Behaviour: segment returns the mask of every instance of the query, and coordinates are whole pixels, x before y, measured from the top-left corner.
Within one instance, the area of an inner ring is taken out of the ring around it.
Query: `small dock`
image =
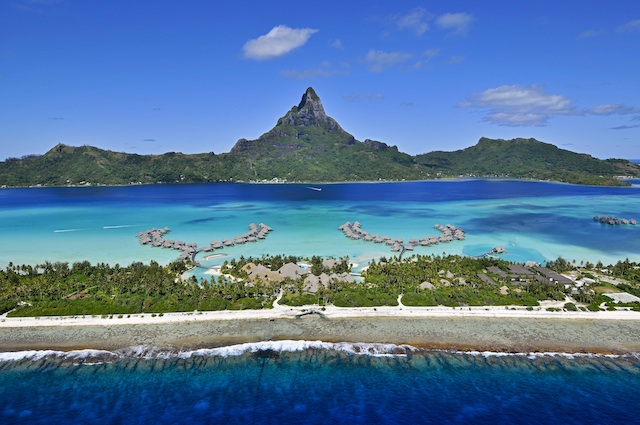
[[[505,254],[509,254],[503,246],[494,246],[491,251],[488,252],[474,257],[472,258],[480,258],[492,255]]]

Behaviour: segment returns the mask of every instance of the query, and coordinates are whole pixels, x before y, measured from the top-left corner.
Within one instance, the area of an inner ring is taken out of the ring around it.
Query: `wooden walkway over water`
[[[140,244],[176,250],[181,252],[179,259],[184,260],[190,259],[197,265],[195,258],[198,253],[203,252],[208,252],[247,243],[254,243],[265,238],[273,229],[263,223],[258,224],[250,223],[248,232],[231,238],[227,238],[220,241],[214,240],[207,246],[199,248],[197,243],[171,240],[165,239],[165,235],[171,231],[167,226],[161,229],[154,228],[138,233],[137,236]]]
[[[349,238],[353,240],[362,240],[366,242],[371,242],[379,244],[384,244],[391,247],[391,252],[399,252],[401,257],[405,251],[413,251],[416,246],[429,246],[436,245],[440,243],[447,243],[456,240],[465,240],[465,230],[449,224],[443,225],[437,224],[433,226],[442,233],[440,236],[426,236],[418,238],[411,238],[406,242],[401,238],[394,239],[389,236],[381,236],[377,234],[371,234],[363,229],[360,222],[356,221],[354,223],[346,222],[338,228]]]

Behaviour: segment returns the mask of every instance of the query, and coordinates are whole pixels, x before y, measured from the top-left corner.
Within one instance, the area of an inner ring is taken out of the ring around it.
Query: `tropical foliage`
[[[87,262],[79,262],[70,266],[66,263],[46,263],[35,267],[10,265],[0,273],[0,311],[4,312],[15,309],[10,315],[17,316],[125,314],[179,311],[240,309],[258,309],[271,306],[274,295],[273,288],[263,285],[247,286],[240,282],[221,280],[219,284],[213,284],[205,280],[198,282],[194,279],[181,280],[177,277],[186,270],[186,264],[178,262],[163,267],[153,261],[149,264],[135,263],[125,267],[102,264],[92,265]]]
[[[33,266],[11,264],[0,272],[0,313],[10,312],[9,316],[80,315],[100,315],[203,311],[208,310],[271,308],[278,293],[284,294],[279,303],[288,305],[329,304],[345,307],[397,306],[400,294],[404,306],[534,306],[543,300],[563,301],[571,289],[562,285],[489,272],[498,269],[507,271],[511,263],[495,258],[474,258],[458,256],[413,256],[407,259],[394,258],[371,262],[360,283],[332,279],[326,286],[320,285],[316,293],[306,292],[303,276],[297,279],[286,278],[280,282],[268,281],[248,281],[245,266],[250,263],[263,265],[275,270],[290,262],[308,262],[311,274],[350,272],[348,257],[329,268],[323,267],[321,257],[305,258],[275,255],[258,258],[242,258],[223,264],[224,275],[214,281],[178,278],[187,270],[187,263],[175,262],[168,265],[133,263],[127,266],[99,264],[93,265],[88,262],[66,263],[49,263]],[[616,304],[601,293],[625,291],[640,296],[640,264],[624,260],[605,268],[579,267],[561,259],[546,264],[560,272],[572,271],[586,277],[606,270],[606,279],[620,279],[616,286],[601,278],[595,289],[572,294],[579,307],[572,303],[565,304],[565,309],[586,308],[597,311],[604,302],[609,309],[625,306],[640,310],[638,303]]]

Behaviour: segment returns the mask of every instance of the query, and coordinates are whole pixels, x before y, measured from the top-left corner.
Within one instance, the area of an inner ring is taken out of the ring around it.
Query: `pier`
[[[394,239],[389,236],[381,236],[377,234],[371,234],[363,229],[360,222],[356,221],[353,223],[347,222],[337,228],[347,237],[353,240],[362,240],[366,242],[381,243],[391,247],[391,252],[399,252],[400,256],[406,251],[413,251],[416,246],[429,246],[436,245],[440,243],[447,243],[456,240],[465,240],[465,230],[449,224],[443,225],[437,224],[433,226],[442,233],[440,236],[432,236],[409,239],[407,243],[401,238]]]
[[[193,242],[176,241],[163,238],[171,230],[166,226],[162,229],[154,228],[141,232],[136,235],[141,245],[151,245],[151,246],[177,250],[181,252],[179,259],[184,260],[190,259],[197,264],[195,257],[200,252],[209,252],[227,247],[232,247],[237,244],[252,243],[265,239],[273,229],[263,223],[258,224],[250,223],[248,232],[231,238],[227,238],[220,241],[215,240],[205,247],[199,248],[197,243]]]

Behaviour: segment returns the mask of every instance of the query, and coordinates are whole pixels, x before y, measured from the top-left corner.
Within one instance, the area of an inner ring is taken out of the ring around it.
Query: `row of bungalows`
[[[536,267],[535,270],[547,279],[549,282],[561,284],[566,286],[569,285],[573,285],[575,282],[569,278],[549,269],[542,267]]]
[[[180,259],[185,260],[189,258],[193,258],[193,255],[198,252],[197,244],[194,242],[187,243],[181,240],[176,241],[163,238],[171,230],[167,227],[161,228],[163,229],[154,228],[141,232],[140,231],[137,235],[140,245],[150,245],[154,247],[159,247],[181,251]]]
[[[249,226],[249,232],[230,238],[226,238],[221,241],[213,240],[208,247],[204,248],[203,251],[211,251],[217,249],[221,249],[225,247],[232,247],[236,245],[248,243],[253,243],[266,238],[269,233],[273,230],[272,228],[263,223],[258,224],[252,223]]]
[[[170,232],[170,228],[166,227],[161,229],[155,228],[140,232],[136,235],[138,239],[140,244],[145,245],[150,245],[158,247],[162,246],[164,242],[163,238],[166,233]]]
[[[496,266],[487,267],[487,271],[502,278],[507,278],[513,280],[515,285],[522,285],[527,284],[534,280],[546,284],[561,284],[565,286],[575,284],[572,280],[566,277],[544,267],[537,266],[532,268],[516,264],[507,265],[508,272]],[[479,276],[484,282],[491,282],[496,283],[487,275]]]
[[[265,239],[267,235],[273,229],[263,223],[258,224],[252,223],[249,226],[249,232],[235,237],[233,240],[228,238],[221,241],[212,240],[209,246],[199,249],[197,243],[193,242],[176,241],[163,238],[171,230],[167,227],[160,229],[154,228],[141,232],[137,234],[140,244],[177,250],[181,251],[180,259],[184,260],[192,258],[199,252],[208,252],[219,249],[249,242],[257,242],[258,240]]]
[[[634,218],[628,219],[624,218],[620,219],[618,217],[604,216],[594,216],[594,221],[599,221],[600,223],[612,225],[618,225],[622,224],[625,225],[629,224],[634,225],[638,224]]]
[[[409,239],[407,243],[401,238],[392,238],[389,236],[381,236],[377,234],[371,234],[361,228],[361,223],[357,221],[353,223],[347,222],[338,227],[347,237],[353,240],[362,240],[368,242],[383,243],[391,247],[392,252],[402,252],[405,250],[413,250],[417,246],[427,246],[436,245],[439,243],[446,243],[455,240],[465,240],[465,231],[450,224],[443,226],[437,223],[434,227],[443,233],[439,236],[433,236]]]
[[[242,269],[247,273],[249,282],[254,282],[259,280],[268,281],[281,282],[288,278],[294,281],[304,277],[304,284],[303,291],[309,293],[315,293],[319,290],[320,286],[327,288],[332,281],[354,283],[354,278],[348,273],[330,273],[332,274],[323,273],[318,276],[313,275],[309,268],[300,267],[297,263],[286,263],[280,269],[273,271],[267,267],[261,264],[248,263]]]

